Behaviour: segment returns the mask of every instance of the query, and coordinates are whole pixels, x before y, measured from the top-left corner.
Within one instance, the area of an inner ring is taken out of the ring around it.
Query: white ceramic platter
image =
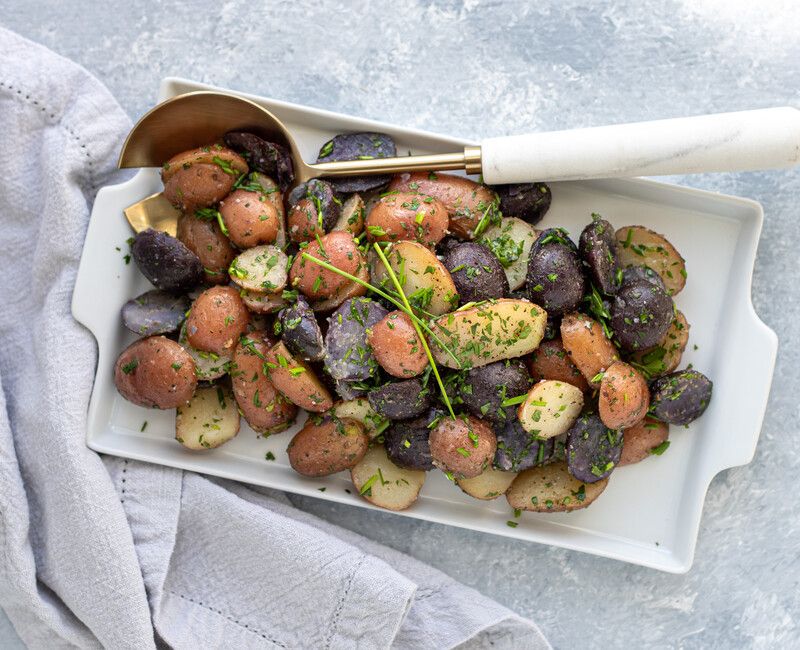
[[[705,495],[711,479],[723,469],[748,463],[753,457],[768,397],[777,348],[777,336],[756,317],[750,297],[752,271],[763,217],[760,205],[749,200],[640,180],[610,180],[552,184],[553,203],[541,226],[565,226],[575,238],[596,211],[616,225],[642,224],[666,235],[687,260],[688,284],[675,300],[691,325],[691,336],[683,364],[690,363],[714,380],[714,397],[705,415],[686,429],[672,426],[671,445],[665,454],[615,471],[604,494],[588,510],[556,514],[523,513],[516,528],[506,524],[513,516],[505,498],[485,503],[466,496],[440,472],[430,472],[418,502],[401,515],[582,551],[676,573],[688,571],[692,562]],[[73,299],[73,314],[96,336],[99,351],[97,373],[89,408],[87,445],[99,452],[177,467],[368,508],[374,508],[354,493],[348,472],[311,481],[290,469],[285,449],[296,428],[268,439],[259,438],[244,422],[239,436],[219,449],[200,453],[187,451],[174,440],[174,412],[149,410],[132,405],[117,394],[113,382],[113,364],[119,352],[135,338],[120,322],[120,309],[124,302],[151,287],[134,266],[123,262],[131,232],[121,210],[161,188],[157,170],[144,169],[128,182],[102,189],[97,196],[88,230]],[[424,153],[457,150],[464,141],[268,99],[247,96],[269,108],[291,128],[306,160],[313,160],[321,144],[338,132],[371,130],[388,132],[395,137],[400,152]],[[169,78],[162,83],[160,99],[210,86]],[[264,459],[269,450],[276,456],[274,462]]]

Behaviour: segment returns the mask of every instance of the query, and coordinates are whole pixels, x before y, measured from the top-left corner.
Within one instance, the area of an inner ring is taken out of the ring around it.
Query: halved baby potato
[[[532,387],[525,400],[518,408],[518,419],[523,428],[530,433],[535,433],[539,439],[552,438],[566,433],[580,414],[584,403],[583,391],[571,384],[554,380],[542,380]]]
[[[346,231],[351,233],[354,237],[359,235],[364,230],[365,208],[365,204],[363,198],[357,193],[353,194],[343,203],[340,216],[332,230],[337,231]]]
[[[431,339],[431,350],[437,362],[446,367],[464,369],[486,365],[496,361],[524,356],[537,348],[543,338],[547,321],[547,314],[542,308],[525,300],[511,299],[502,299],[477,304],[439,317],[433,327],[433,331],[452,354],[443,349],[435,339]]]
[[[618,360],[610,366],[603,374],[600,384],[600,390],[598,402],[599,415],[604,425],[610,429],[624,429],[632,426],[642,420],[646,415],[650,402],[650,393],[647,383],[641,373],[628,364]]]
[[[185,321],[179,333],[178,342],[193,359],[195,366],[195,374],[199,380],[210,381],[223,376],[228,373],[233,356],[233,349],[229,352],[221,354],[199,350],[191,346],[187,338]]]
[[[269,379],[278,391],[294,404],[311,412],[323,412],[329,410],[333,405],[333,400],[329,391],[305,362],[293,356],[281,340],[273,346],[265,355],[265,366],[268,370]]]
[[[420,243],[409,241],[399,241],[386,250],[386,257],[404,292],[413,306],[420,307],[430,314],[439,315],[449,312],[458,305],[458,296],[455,285],[448,271],[431,250]],[[394,285],[381,261],[375,256],[371,256],[371,275],[373,284],[394,290]]]
[[[617,349],[605,334],[601,325],[590,317],[580,313],[570,313],[563,317],[560,327],[561,338],[564,348],[575,365],[581,372],[588,383],[596,388],[599,384],[599,374],[620,358]]]
[[[488,247],[497,257],[504,269],[509,285],[510,290],[513,291],[522,287],[526,280],[528,264],[531,249],[540,232],[528,223],[516,217],[503,217],[499,224],[490,226],[480,238],[480,242]]]
[[[279,292],[286,286],[288,277],[288,258],[284,252],[274,245],[264,245],[247,249],[235,258],[229,268],[229,274],[234,283],[247,290],[268,293],[274,293]]]
[[[370,404],[368,398],[364,397],[336,403],[332,409],[332,414],[341,419],[349,418],[360,422],[364,427],[366,433],[371,439],[376,437],[385,430],[389,422],[375,411]]]
[[[616,238],[619,244],[618,251],[618,259],[621,267],[645,265],[649,267],[661,277],[669,294],[674,295],[680,292],[686,284],[686,275],[685,261],[672,244],[664,236],[642,226],[626,226],[616,230]]]
[[[264,314],[273,313],[281,309],[286,306],[286,302],[282,296],[282,292],[270,293],[272,292],[254,291],[244,289],[240,289],[239,293],[246,307],[252,312],[259,314]]]
[[[518,473],[501,471],[495,468],[490,466],[477,476],[470,478],[456,478],[456,484],[467,494],[477,499],[484,500],[493,500],[506,492],[516,477]]]
[[[648,350],[638,351],[632,354],[629,359],[632,363],[647,367],[650,377],[659,377],[673,372],[679,365],[688,342],[690,327],[682,311],[676,310],[674,319],[664,337],[657,346]]]
[[[405,510],[415,502],[425,481],[426,472],[400,468],[389,459],[383,445],[375,445],[369,449],[361,460],[351,470],[351,478],[355,487],[363,498],[377,506],[390,510],[396,511]]]
[[[282,249],[286,246],[288,239],[286,227],[285,207],[283,201],[283,196],[277,183],[271,177],[259,172],[252,172],[249,177],[256,186],[260,186],[261,192],[265,195],[275,208],[278,218],[278,232],[274,244]]]
[[[566,463],[558,462],[522,471],[515,479],[506,493],[507,502],[515,509],[539,512],[560,512],[577,510],[587,507],[603,492],[608,483],[608,478],[592,483],[584,483],[574,478],[568,471]]]
[[[240,429],[240,415],[232,392],[229,388],[218,385],[210,387],[197,389],[188,404],[177,407],[176,424],[176,440],[188,449],[199,450],[216,448],[235,437]]]

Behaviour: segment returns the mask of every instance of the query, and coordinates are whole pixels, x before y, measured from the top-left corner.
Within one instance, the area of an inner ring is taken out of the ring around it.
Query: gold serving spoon
[[[792,166],[800,160],[800,110],[785,107],[544,133],[500,137],[486,140],[479,146],[466,146],[461,152],[308,164],[304,161],[289,130],[269,110],[245,98],[215,91],[197,91],[174,97],[154,107],[139,120],[125,140],[118,163],[120,168],[159,167],[177,153],[218,141],[228,130],[248,131],[288,148],[294,163],[295,185],[316,178],[422,171],[463,170],[471,174],[481,174],[489,185],[528,182],[763,169]],[[151,227],[175,234],[178,213],[159,192],[123,210],[136,233]]]

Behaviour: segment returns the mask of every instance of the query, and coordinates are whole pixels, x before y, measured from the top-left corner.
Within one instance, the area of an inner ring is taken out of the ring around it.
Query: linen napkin
[[[86,412],[96,366],[96,345],[92,335],[70,317],[71,295],[93,198],[99,187],[113,181],[116,155],[131,122],[105,88],[82,68],[10,32],[0,29],[0,279],[4,301],[0,322],[0,603],[29,647],[186,648],[210,647],[245,648],[427,648],[468,647],[549,648],[536,625],[420,562],[293,508],[283,494],[163,467],[97,455],[85,446]],[[113,213],[100,218],[123,218]]]

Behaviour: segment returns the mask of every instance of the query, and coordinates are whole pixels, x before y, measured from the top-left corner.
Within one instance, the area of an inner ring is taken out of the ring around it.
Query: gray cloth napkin
[[[0,274],[4,303],[0,318],[0,601],[22,639],[34,648],[80,647],[147,648],[163,642],[177,648],[218,647],[241,648],[445,648],[465,644],[470,647],[549,648],[536,625],[420,562],[295,509],[282,494],[163,467],[96,455],[85,446],[86,412],[97,360],[94,337],[70,317],[71,295],[93,197],[102,184],[111,182],[118,148],[131,123],[104,87],[83,69],[14,34],[0,29]],[[122,219],[118,213],[97,217]]]

